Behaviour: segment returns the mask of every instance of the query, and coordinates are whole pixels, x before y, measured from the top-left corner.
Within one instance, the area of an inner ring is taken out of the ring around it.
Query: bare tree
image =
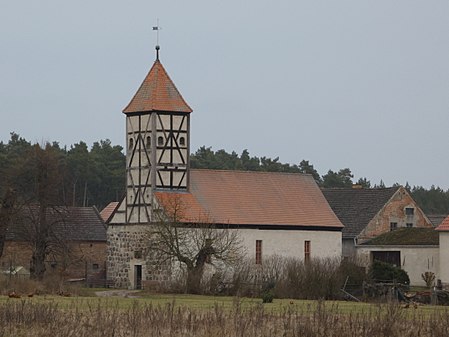
[[[12,188],[8,188],[5,193],[5,195],[1,203],[0,210],[0,257],[2,256],[6,238],[6,234],[11,222],[13,217],[16,200],[16,193]]]
[[[184,265],[187,271],[186,288],[187,293],[199,293],[204,270],[206,263],[219,263],[230,266],[242,257],[243,251],[240,238],[237,230],[232,230],[224,226],[218,226],[213,223],[208,216],[204,216],[196,221],[185,221],[184,217],[186,209],[186,205],[182,201],[180,194],[174,194],[171,198],[164,200],[163,209],[156,213],[158,221],[154,223],[148,231],[148,252],[161,263],[177,261]]]
[[[57,238],[54,229],[55,225],[64,221],[68,214],[66,207],[61,207],[63,179],[63,161],[59,151],[48,143],[43,146],[37,144],[33,145],[18,169],[15,184],[21,199],[19,207],[16,232],[17,239],[30,243],[32,254],[30,265],[31,278],[42,279],[46,270],[45,263],[46,257],[52,252],[63,246],[63,238]]]

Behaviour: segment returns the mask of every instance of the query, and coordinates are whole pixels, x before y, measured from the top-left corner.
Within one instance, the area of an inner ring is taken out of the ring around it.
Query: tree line
[[[9,187],[17,191],[19,198],[29,201],[36,201],[38,197],[35,193],[36,182],[39,172],[52,165],[56,166],[54,172],[48,172],[54,180],[58,182],[55,193],[57,193],[57,202],[59,206],[96,206],[100,210],[110,202],[121,199],[125,189],[125,157],[121,146],[111,144],[110,140],[103,140],[93,143],[90,149],[88,145],[82,141],[73,145],[69,148],[60,146],[57,142],[38,144],[33,144],[15,133],[11,133],[10,140],[6,143],[0,141],[0,197],[4,197]],[[45,156],[46,163],[37,164],[39,156]]]
[[[11,133],[10,140],[6,143],[0,141],[0,197],[2,201],[8,188],[18,184],[25,185],[22,193],[31,194],[32,190],[28,185],[30,181],[18,174],[24,166],[29,165],[26,160],[36,147],[41,147],[42,151],[52,153],[49,159],[56,161],[58,165],[58,174],[61,176],[58,195],[60,205],[71,206],[95,206],[100,210],[110,202],[119,200],[123,197],[125,190],[125,157],[122,146],[111,144],[111,140],[101,140],[94,143],[90,148],[85,142],[81,141],[69,147],[62,147],[56,142],[41,144],[33,144],[15,133]],[[301,173],[311,174],[319,186],[326,188],[341,187],[350,187],[354,184],[360,185],[364,188],[379,188],[386,187],[382,181],[374,185],[367,177],[356,180],[350,168],[342,168],[334,171],[330,169],[324,174],[320,175],[309,160],[302,160],[297,164],[281,163],[278,157],[274,158],[251,156],[246,148],[240,155],[233,151],[229,153],[223,149],[215,151],[209,147],[203,146],[190,156],[190,164],[192,168],[258,171]],[[436,186],[427,189],[421,186],[410,186],[406,184],[407,189],[425,212],[445,214],[449,213],[449,190],[446,191]]]

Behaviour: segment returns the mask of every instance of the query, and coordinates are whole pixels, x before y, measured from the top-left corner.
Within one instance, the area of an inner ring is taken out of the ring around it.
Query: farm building
[[[49,237],[47,244],[50,253],[45,261],[47,272],[57,274],[64,278],[93,279],[105,279],[106,243],[106,227],[95,207],[53,207],[47,209],[46,217],[49,229]],[[3,253],[0,259],[1,270],[12,270],[20,266],[29,271],[32,252],[31,248],[35,239],[39,225],[38,218],[39,208],[37,205],[24,208],[14,218],[8,229]]]
[[[342,234],[343,240],[343,249],[342,253],[343,257],[348,257],[355,256],[356,252],[356,246],[385,233],[401,228],[433,228],[432,224],[410,195],[405,188],[401,186],[386,188],[363,189],[361,188],[330,188],[322,189],[323,193],[332,209],[344,226]]]
[[[437,231],[433,228],[418,228],[402,228],[382,234],[372,239],[365,241],[356,247],[358,262],[365,267],[369,267],[374,260],[390,263],[404,270],[408,273],[410,280],[410,284],[416,286],[426,286],[425,282],[421,276],[424,272],[430,272],[438,276],[440,268],[439,256],[440,252],[439,245],[439,236]]]
[[[439,272],[438,277],[444,284],[449,285],[449,264],[448,260],[449,254],[449,216],[447,216],[436,229],[439,234]]]

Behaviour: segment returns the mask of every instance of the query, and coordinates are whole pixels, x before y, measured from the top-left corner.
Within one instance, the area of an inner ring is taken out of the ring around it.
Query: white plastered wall
[[[442,283],[446,285],[449,285],[449,231],[440,231],[439,234],[439,279],[441,279]]]
[[[369,267],[371,263],[371,251],[399,251],[401,259],[401,269],[406,271],[410,279],[410,284],[416,286],[425,286],[425,283],[420,275],[427,271],[433,272],[438,279],[439,271],[439,250],[438,246],[406,246],[408,247],[400,246],[357,246],[357,259],[359,263],[366,267]]]
[[[256,240],[262,240],[262,264],[263,258],[272,255],[277,255],[285,257],[290,257],[304,259],[304,241],[310,241],[311,249],[311,258],[341,258],[342,246],[342,233],[339,231],[324,231],[302,230],[270,230],[248,229],[239,229],[240,237],[248,258],[255,259],[256,249]]]

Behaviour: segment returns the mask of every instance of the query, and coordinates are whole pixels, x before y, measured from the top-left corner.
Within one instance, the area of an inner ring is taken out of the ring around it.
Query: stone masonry
[[[159,261],[151,257],[148,251],[148,242],[147,238],[148,225],[113,225],[109,224],[107,232],[108,251],[107,266],[107,279],[114,280],[114,286],[118,288],[126,288],[131,289],[136,287],[136,266],[141,266],[142,273],[141,278],[143,288],[157,286],[163,286],[168,283],[170,276],[170,269]]]

